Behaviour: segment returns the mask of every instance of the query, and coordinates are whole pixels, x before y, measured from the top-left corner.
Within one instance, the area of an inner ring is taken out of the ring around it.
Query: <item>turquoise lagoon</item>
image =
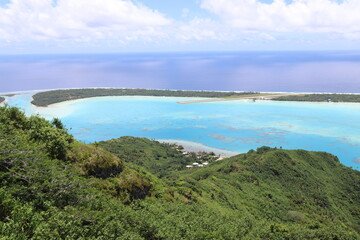
[[[262,146],[282,147],[286,149],[302,149],[329,152],[338,156],[341,162],[345,165],[360,170],[360,104],[346,103],[314,103],[292,102],[259,101],[255,102],[245,100],[184,104],[176,103],[181,101],[194,99],[190,98],[148,97],[100,97],[66,102],[52,105],[46,108],[37,108],[30,104],[32,93],[28,93],[6,98],[9,105],[21,107],[28,114],[38,113],[47,118],[59,117],[74,136],[79,140],[87,143],[126,136],[146,137],[152,139],[170,139],[190,141],[200,143],[210,147],[223,149],[241,153]]]

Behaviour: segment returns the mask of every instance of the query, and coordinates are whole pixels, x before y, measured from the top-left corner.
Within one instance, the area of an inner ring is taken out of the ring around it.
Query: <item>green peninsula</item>
[[[5,98],[0,96],[0,103],[4,102],[5,100]]]
[[[271,100],[282,101],[297,101],[318,102],[352,102],[359,103],[360,101],[360,94],[299,94],[299,95],[279,96],[281,97],[274,98]]]
[[[208,239],[271,239],[354,239],[360,239],[360,172],[342,165],[335,156],[324,152],[315,152],[300,150],[287,150],[263,147],[219,161],[188,156],[177,145],[165,144],[141,138],[125,137],[92,144],[84,144],[73,138],[59,120],[48,121],[37,116],[26,117],[18,108],[0,107],[0,239],[157,239]],[[194,161],[209,161],[210,165],[200,167],[185,168]]]
[[[109,96],[150,96],[173,97],[192,97],[215,98],[232,97],[256,94],[253,92],[230,92],[208,91],[165,90],[139,89],[126,89],[104,88],[90,88],[88,89],[78,89],[56,90],[50,91],[40,92],[34,95],[32,103],[37,106],[45,107],[51,104],[57,103],[65,101],[94,97]]]
[[[33,97],[32,105],[33,104],[40,107],[45,107],[51,104],[72,100],[95,97],[110,96],[151,96],[174,97],[195,97],[208,98],[206,99],[178,102],[181,103],[196,103],[218,101],[229,101],[242,99],[263,100],[288,101],[328,102],[353,102],[357,103],[360,102],[360,94],[321,94],[323,93],[313,94],[287,93],[270,93],[248,92],[238,92],[216,91],[197,91],[175,90],[136,89],[97,88],[87,88],[83,89],[54,90],[36,93]]]

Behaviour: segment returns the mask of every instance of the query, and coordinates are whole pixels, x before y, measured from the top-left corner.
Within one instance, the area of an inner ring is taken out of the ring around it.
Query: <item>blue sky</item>
[[[179,1],[159,0],[0,0],[0,54],[39,53],[86,53],[131,52],[194,51],[251,51],[274,50],[360,50],[360,0],[208,0],[183,0]]]

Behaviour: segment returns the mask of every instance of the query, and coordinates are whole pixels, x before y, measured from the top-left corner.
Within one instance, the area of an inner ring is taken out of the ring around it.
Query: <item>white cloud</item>
[[[189,16],[190,10],[187,8],[183,8],[182,11],[182,16],[181,14],[182,18],[187,18]]]
[[[153,37],[157,38],[163,35],[162,28],[167,25],[171,24],[171,21],[158,12],[150,9],[142,5],[126,0],[57,0],[56,3],[51,0],[11,0],[13,1],[4,8],[0,8],[0,39],[7,41],[54,40],[68,39],[78,41],[88,41],[111,38],[123,41],[137,39],[144,39],[148,40]]]
[[[322,43],[327,40],[340,42],[345,39],[356,43],[360,38],[360,0],[344,0],[339,3],[334,0],[294,0],[287,4],[284,0],[275,0],[270,3],[263,3],[259,0],[197,0],[202,9],[201,11],[191,8],[178,9],[182,12],[182,20],[176,20],[141,4],[141,0],[11,0],[7,6],[0,8],[0,48],[10,47],[31,49],[33,47],[46,46],[50,48],[99,48],[121,48],[132,45],[135,49],[138,45],[144,49],[155,47],[162,49],[166,44],[178,50],[177,45],[184,43],[207,44],[218,44],[218,46],[228,46],[228,42],[233,42],[234,46],[269,43],[279,46],[286,41],[292,44],[302,42],[307,43],[315,40]]]
[[[218,23],[210,19],[196,18],[184,23],[180,23],[177,29],[176,37],[182,41],[197,40],[199,41],[204,40],[227,40],[233,38],[233,37],[229,35],[229,32],[221,30],[221,25]]]
[[[325,33],[339,33],[345,36],[357,36],[360,31],[360,0],[345,0],[341,2],[337,2],[333,0],[294,0],[287,4],[284,0],[275,0],[271,3],[262,3],[258,0],[202,0],[201,7],[211,12],[216,15],[227,25],[237,30],[248,31],[281,32],[281,33],[292,32]]]

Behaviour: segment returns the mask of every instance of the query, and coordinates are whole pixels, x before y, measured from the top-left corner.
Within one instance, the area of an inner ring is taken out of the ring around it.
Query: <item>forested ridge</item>
[[[327,153],[298,150],[287,150],[263,147],[220,161],[213,161],[209,166],[186,169],[185,165],[196,160],[198,156],[185,155],[177,146],[139,138],[127,137],[91,144],[84,144],[73,138],[59,120],[48,121],[37,116],[26,117],[18,108],[0,107],[0,239],[275,239],[360,239],[360,172],[342,165],[335,156]]]
[[[171,97],[196,97],[213,98],[242,96],[245,95],[253,94],[256,92],[232,92],[210,91],[199,91],[177,90],[168,90],[146,89],[127,89],[105,88],[87,88],[83,89],[76,89],[56,90],[41,92],[34,94],[32,104],[39,106],[45,107],[51,104],[57,103],[65,101],[94,97],[111,96],[148,96]]]

